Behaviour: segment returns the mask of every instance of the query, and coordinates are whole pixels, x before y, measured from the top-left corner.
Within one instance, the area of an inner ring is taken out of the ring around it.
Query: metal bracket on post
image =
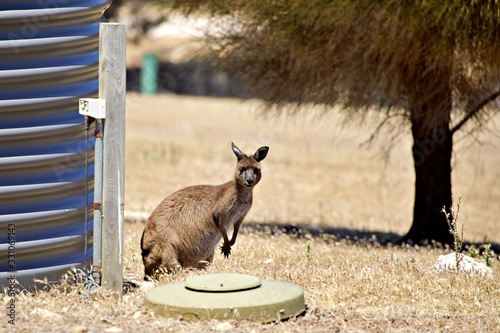
[[[79,100],[79,113],[84,116],[90,117],[96,119],[106,119],[106,99],[83,98]]]

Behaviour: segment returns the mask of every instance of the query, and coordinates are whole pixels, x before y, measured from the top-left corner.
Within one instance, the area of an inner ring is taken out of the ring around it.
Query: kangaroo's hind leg
[[[177,252],[171,244],[164,244],[166,245],[162,248],[161,259],[161,265],[164,270],[165,268],[167,272],[170,273],[174,272],[178,270],[182,269],[182,265],[180,264]]]
[[[199,269],[205,269],[207,268],[209,264],[211,264],[213,261],[215,249],[213,249],[210,253],[204,260],[200,260],[197,265],[196,267]]]
[[[170,244],[166,244],[163,242],[156,242],[155,244],[148,246],[142,246],[142,253],[143,261],[145,269],[145,279],[149,278],[155,278],[159,274],[166,272],[171,272],[179,269],[181,266],[178,261],[177,254],[172,245]]]

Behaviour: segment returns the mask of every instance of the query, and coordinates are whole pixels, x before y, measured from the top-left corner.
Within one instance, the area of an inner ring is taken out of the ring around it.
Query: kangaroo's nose
[[[245,184],[248,185],[252,185],[254,181],[254,179],[252,178],[246,178],[245,180]]]

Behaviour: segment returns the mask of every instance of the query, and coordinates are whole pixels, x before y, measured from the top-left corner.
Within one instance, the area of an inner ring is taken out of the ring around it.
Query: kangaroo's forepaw
[[[225,255],[223,256],[226,258],[228,258],[231,252],[231,246],[220,245],[221,253]]]

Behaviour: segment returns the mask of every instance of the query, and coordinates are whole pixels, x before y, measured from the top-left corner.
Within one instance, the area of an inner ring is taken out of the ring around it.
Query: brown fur
[[[260,166],[259,162],[265,158],[269,148],[265,147],[259,148],[254,155],[248,156],[244,154],[232,143],[232,149],[238,159],[234,180],[218,186],[204,185],[191,186],[180,190],[170,195],[159,204],[148,219],[141,240],[142,254],[146,277],[153,276],[162,268],[170,272],[182,267],[195,267],[212,262],[216,245],[223,238],[221,249],[226,259],[231,251],[231,246],[235,243],[239,228],[242,222],[252,205],[252,188],[261,180]],[[233,233],[230,240],[226,234],[233,225]]]

